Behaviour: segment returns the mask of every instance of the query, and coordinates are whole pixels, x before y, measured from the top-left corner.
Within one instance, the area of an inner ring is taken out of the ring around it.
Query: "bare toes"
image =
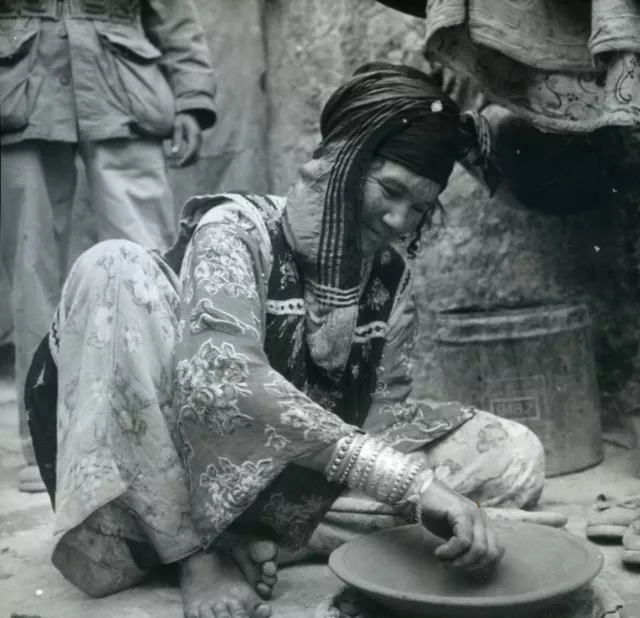
[[[263,575],[269,577],[273,577],[277,575],[277,564],[273,561],[267,561],[262,564],[262,571]]]
[[[251,587],[255,588],[258,582],[260,582],[262,577],[262,572],[261,565],[252,560],[247,549],[240,547],[233,550],[232,555],[234,561]]]
[[[270,618],[272,611],[270,605],[259,599],[257,594],[254,592],[250,597],[246,597],[242,603],[243,609],[250,618]],[[244,614],[240,614],[240,616],[244,616]]]
[[[260,540],[247,542],[235,548],[232,552],[233,559],[249,583],[263,600],[271,598],[274,587],[277,581],[277,564],[276,560],[278,549],[274,542]]]
[[[270,618],[272,613],[271,606],[265,603],[262,603],[256,607],[254,611],[251,615],[251,618]]]
[[[276,560],[277,552],[277,546],[273,542],[265,540],[255,541],[249,543],[248,547],[249,555],[254,562],[259,563],[263,563]]]
[[[205,610],[201,609],[200,618],[210,618],[210,616],[214,618],[230,618],[230,614],[225,603],[223,602],[217,602],[213,607],[213,611]]]
[[[230,618],[251,618],[248,612],[239,601],[234,599],[226,604],[229,610],[229,614]]]

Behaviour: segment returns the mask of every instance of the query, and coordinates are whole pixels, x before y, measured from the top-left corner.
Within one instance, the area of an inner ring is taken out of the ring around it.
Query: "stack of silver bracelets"
[[[421,462],[417,461],[387,445],[383,440],[360,433],[352,433],[339,440],[334,451],[334,456],[325,469],[325,476],[330,481],[345,484],[350,488],[362,491],[368,496],[393,507],[403,508],[410,502],[415,504],[421,494],[433,480],[433,473]]]

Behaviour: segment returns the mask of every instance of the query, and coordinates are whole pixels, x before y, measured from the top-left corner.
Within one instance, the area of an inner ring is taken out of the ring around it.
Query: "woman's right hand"
[[[420,495],[420,503],[422,511],[422,522],[425,527],[438,536],[445,539],[445,543],[436,549],[435,553],[444,568],[458,568],[474,574],[485,575],[499,562],[504,553],[504,549],[500,544],[491,523],[481,507],[477,504],[452,490],[438,480],[434,480]]]

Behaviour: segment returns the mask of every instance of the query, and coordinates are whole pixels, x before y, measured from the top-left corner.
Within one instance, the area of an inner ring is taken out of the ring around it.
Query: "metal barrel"
[[[601,407],[596,377],[590,315],[585,305],[530,305],[517,307],[465,307],[442,312],[436,316],[435,335],[436,358],[444,375],[444,391],[447,399],[470,403],[495,414],[524,424],[537,434],[545,447],[548,477],[581,470],[600,463],[604,456],[601,426]]]

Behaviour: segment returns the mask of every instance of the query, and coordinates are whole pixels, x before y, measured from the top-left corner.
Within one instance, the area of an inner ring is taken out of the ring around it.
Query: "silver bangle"
[[[368,483],[369,478],[380,455],[379,444],[377,440],[371,440],[371,445],[374,450],[370,456],[366,464],[361,473],[361,475],[357,482],[357,489],[364,491]]]
[[[370,496],[375,497],[380,500],[379,495],[382,481],[385,476],[390,465],[388,462],[389,458],[388,453],[388,447],[382,449],[378,456],[374,467],[369,477],[365,493]]]
[[[396,499],[396,503],[400,503],[403,499],[411,487],[416,477],[424,468],[423,462],[415,462],[412,469],[410,470],[400,488],[397,498],[394,495],[394,499]]]
[[[423,492],[431,485],[435,478],[433,470],[429,468],[421,467],[417,472],[413,480],[396,506],[400,507],[404,507],[411,503],[417,505],[418,510],[420,507],[420,499]]]
[[[340,466],[347,455],[356,435],[355,432],[339,438],[337,446],[337,452],[329,464],[325,469],[325,476],[330,481],[334,481],[337,476]]]
[[[386,470],[383,478],[378,489],[379,500],[385,504],[389,504],[389,497],[391,493],[391,489],[396,479],[396,472],[393,467],[393,465],[389,465]]]
[[[375,447],[372,439],[368,437],[356,459],[355,463],[350,472],[346,481],[348,486],[353,489],[357,489],[363,476],[364,470],[369,467],[369,463],[372,458],[375,458]]]
[[[359,434],[352,447],[351,451],[345,460],[345,465],[343,470],[338,475],[337,482],[344,485],[361,452],[367,440],[366,435]]]
[[[410,462],[409,458],[405,455],[402,459],[400,467],[396,469],[394,465],[394,467],[397,471],[393,483],[389,492],[388,501],[389,505],[394,505],[396,501],[396,497],[399,493],[400,489],[403,484],[409,463]]]

